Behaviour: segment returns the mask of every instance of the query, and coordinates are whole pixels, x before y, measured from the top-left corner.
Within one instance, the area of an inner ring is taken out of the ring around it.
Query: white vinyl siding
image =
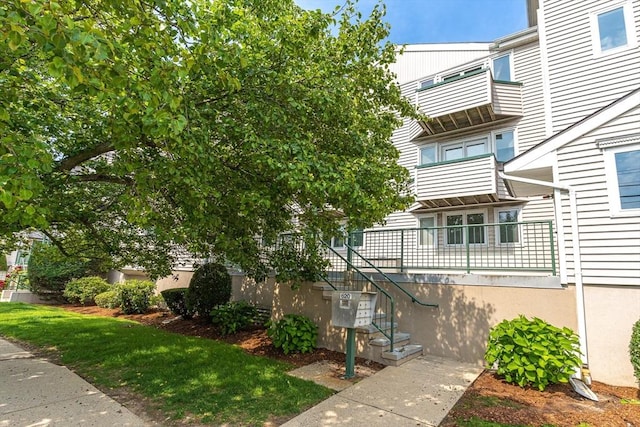
[[[436,165],[416,169],[416,191],[418,199],[431,199],[447,197],[457,197],[481,194],[495,194],[497,177],[495,161],[491,155],[480,158],[447,164]]]
[[[544,15],[546,32],[551,104],[554,133],[562,130],[640,86],[640,49],[636,47],[606,55],[594,56],[591,29],[591,15],[601,10],[621,4],[629,4],[633,13],[633,21],[631,31],[637,34],[640,27],[640,3],[636,0],[630,2],[591,0],[571,3],[571,8],[563,1],[544,2]]]
[[[603,150],[598,148],[597,141],[606,138],[637,133],[637,125],[640,121],[640,108],[636,108],[580,139],[557,150],[559,181],[576,189],[582,261],[582,275],[584,284],[626,285],[640,285],[640,215],[612,216],[610,209],[610,198]],[[573,244],[571,239],[570,208],[566,196],[562,202],[564,233],[566,237],[567,264],[570,283],[574,280],[573,273]]]

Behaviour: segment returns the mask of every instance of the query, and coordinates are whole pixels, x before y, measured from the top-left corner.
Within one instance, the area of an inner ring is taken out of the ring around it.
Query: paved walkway
[[[283,425],[285,427],[364,426],[368,427],[385,426],[437,426],[447,414],[468,387],[482,371],[480,367],[434,356],[422,356],[397,367],[387,367],[381,371],[334,395]]]
[[[286,423],[283,427],[360,426],[372,427],[381,426],[437,426],[468,387],[482,371],[479,367],[433,356],[421,356],[399,367],[389,367],[345,389]],[[0,427],[89,426],[103,427],[120,426],[150,426],[146,422],[78,376],[65,367],[56,365],[39,358],[6,340],[0,339]]]
[[[106,427],[119,426],[147,426],[144,421],[65,367],[56,365],[39,358],[6,340],[0,339],[0,426],[25,427],[34,427],[57,426],[61,427],[84,426]]]

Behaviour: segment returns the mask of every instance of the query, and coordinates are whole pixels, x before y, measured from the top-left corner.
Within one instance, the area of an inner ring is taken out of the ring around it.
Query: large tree
[[[380,221],[389,213],[406,206],[407,171],[399,165],[389,138],[403,116],[415,116],[415,110],[402,98],[387,66],[395,59],[394,47],[383,42],[389,30],[382,20],[384,9],[377,6],[369,17],[363,19],[349,2],[336,14],[302,10],[290,0],[5,0],[0,6],[0,235],[8,241],[12,233],[33,227],[44,232],[65,254],[114,257],[116,263],[142,265],[153,275],[167,274],[177,245],[199,254],[220,254],[241,265],[255,267],[260,250],[256,235],[268,239],[298,227],[313,233],[332,233],[345,221],[349,227],[365,227]]]

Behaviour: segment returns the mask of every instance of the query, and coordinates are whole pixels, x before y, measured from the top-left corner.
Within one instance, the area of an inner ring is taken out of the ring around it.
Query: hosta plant
[[[228,335],[233,334],[256,323],[256,319],[258,316],[258,311],[256,307],[244,301],[236,301],[215,307],[211,312],[211,321],[218,329],[222,335]]]
[[[275,322],[268,322],[269,328],[267,332],[273,343],[274,347],[281,349],[286,354],[297,352],[303,353],[312,351],[316,348],[317,331],[317,327],[311,319],[301,315],[287,314],[281,319]]]
[[[485,355],[488,367],[497,369],[497,374],[502,377],[508,382],[516,384],[522,387],[529,386],[536,387],[540,390],[544,390],[547,385],[557,383],[566,383],[572,375],[581,364],[578,336],[569,328],[558,328],[538,318],[528,319],[522,315],[515,319],[503,321],[490,330],[487,349]]]
[[[634,325],[632,329],[632,334],[630,343],[629,347],[629,351],[632,365],[634,369],[634,374],[639,384],[640,384],[640,319]]]

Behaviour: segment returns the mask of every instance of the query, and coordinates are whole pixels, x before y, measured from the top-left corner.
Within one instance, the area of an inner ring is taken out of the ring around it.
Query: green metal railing
[[[456,270],[468,273],[475,271],[497,271],[542,272],[557,275],[556,258],[553,223],[549,221],[522,222],[452,226],[440,227],[366,230],[358,236],[362,246],[355,248],[367,262],[356,260],[356,265],[360,267],[370,267],[369,262],[382,270],[396,272],[427,270]],[[347,253],[349,245],[343,244],[337,251]]]

